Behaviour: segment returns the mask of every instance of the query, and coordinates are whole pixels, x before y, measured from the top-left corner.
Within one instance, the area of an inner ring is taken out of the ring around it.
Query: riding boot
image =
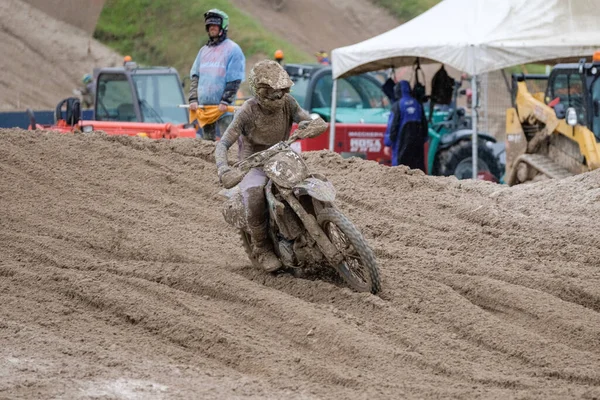
[[[259,226],[250,228],[250,233],[253,245],[253,254],[267,272],[274,272],[282,267],[282,263],[273,251],[273,245],[268,236],[268,227],[266,223]]]

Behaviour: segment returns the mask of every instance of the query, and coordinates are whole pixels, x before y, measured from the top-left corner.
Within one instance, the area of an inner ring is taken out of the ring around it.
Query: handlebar
[[[203,109],[207,110],[214,109],[218,108],[218,105],[198,105],[198,109]],[[227,107],[229,112],[233,112],[239,109],[242,106],[232,106],[228,105]],[[189,109],[191,105],[187,104],[181,104],[177,106],[179,107],[177,108],[184,108]]]
[[[251,169],[262,165],[275,154],[289,147],[293,143],[297,140],[303,138],[300,134],[302,131],[298,128],[287,140],[279,142],[272,146],[266,149],[253,154],[249,156],[243,160],[239,161],[232,166],[235,168],[237,168],[245,172],[247,172]]]
[[[278,152],[287,148],[297,139],[297,137],[292,140],[291,141],[292,137],[286,141],[282,141],[262,151],[253,154],[243,160],[239,161],[232,166],[244,172],[248,172],[251,169],[262,165],[269,159]]]
[[[305,124],[301,124],[287,140],[278,143],[262,151],[253,154],[243,160],[239,161],[233,165],[234,168],[238,168],[244,172],[248,172],[251,169],[262,165],[275,154],[287,148],[289,148],[292,143],[299,139],[309,138],[318,136],[326,130],[327,125],[321,118],[312,120]]]

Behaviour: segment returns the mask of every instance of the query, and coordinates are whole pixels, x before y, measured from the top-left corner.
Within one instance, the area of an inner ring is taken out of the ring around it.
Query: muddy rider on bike
[[[308,113],[299,106],[297,102],[288,92],[293,84],[286,71],[276,61],[264,60],[254,66],[249,77],[249,85],[254,95],[237,111],[231,124],[216,146],[215,155],[219,178],[224,187],[231,188],[239,182],[241,172],[228,166],[227,151],[234,143],[239,142],[239,158],[243,159],[288,138],[293,122],[298,123],[301,128],[311,126],[324,131],[328,125],[320,118],[312,120]],[[252,240],[254,254],[266,271],[274,272],[283,266],[273,250],[272,244],[268,237],[267,207],[264,188],[268,180],[264,172],[257,167],[249,171],[239,184],[243,198],[245,213],[244,224]]]

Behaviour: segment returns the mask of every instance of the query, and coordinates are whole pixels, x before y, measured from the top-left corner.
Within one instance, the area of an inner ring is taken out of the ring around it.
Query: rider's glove
[[[309,125],[311,121],[312,120],[303,120],[305,121],[301,121],[298,125],[298,129],[302,129],[300,130],[306,129]]]
[[[318,136],[326,130],[328,126],[326,122],[320,117],[315,119],[302,121],[298,124],[299,136],[301,138],[312,138]]]
[[[221,179],[222,175],[231,170],[231,169],[228,165],[224,165],[220,167],[219,167],[217,172],[218,174],[219,179]]]
[[[240,170],[236,169],[232,169],[228,167],[219,170],[220,180],[224,188],[229,189],[235,186],[243,179],[244,175]]]

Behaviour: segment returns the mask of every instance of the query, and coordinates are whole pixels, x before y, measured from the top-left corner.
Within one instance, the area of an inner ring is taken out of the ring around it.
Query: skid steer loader
[[[591,63],[583,59],[577,63],[556,65],[549,75],[513,75],[512,95],[513,107],[508,109],[506,115],[506,183],[511,185],[551,178],[558,179],[593,170],[600,167],[600,52],[596,52]]]

